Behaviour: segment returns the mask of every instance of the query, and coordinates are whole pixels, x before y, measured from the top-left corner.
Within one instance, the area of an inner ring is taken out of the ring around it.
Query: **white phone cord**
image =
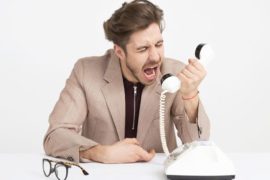
[[[164,153],[168,156],[170,155],[167,145],[165,131],[165,122],[164,124],[165,118],[165,101],[166,97],[165,93],[169,92],[165,90],[161,93],[160,98],[160,107],[159,111],[160,117],[160,135],[162,146]]]

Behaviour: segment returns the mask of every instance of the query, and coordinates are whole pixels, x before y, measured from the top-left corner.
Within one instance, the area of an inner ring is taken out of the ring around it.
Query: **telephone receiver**
[[[165,173],[168,178],[172,180],[231,180],[235,178],[235,170],[232,162],[213,142],[209,141],[193,141],[193,142],[184,144],[176,149],[170,153],[167,144],[165,134],[165,129],[164,125],[165,117],[164,113],[165,111],[165,107],[166,93],[174,93],[179,90],[181,86],[181,82],[178,77],[171,74],[166,74],[162,77],[161,82],[163,91],[161,92],[160,101],[160,134],[161,142],[163,150],[167,157],[165,164]],[[199,44],[195,50],[195,55],[202,65],[205,66],[214,59],[214,54],[212,49],[209,45],[205,44]]]
[[[214,59],[214,52],[210,45],[202,43],[198,45],[195,50],[195,56],[200,62],[203,66],[205,66]],[[181,83],[179,79],[175,76],[169,73],[164,75],[163,76],[161,79],[162,89],[165,90],[170,93],[175,93],[181,87]]]

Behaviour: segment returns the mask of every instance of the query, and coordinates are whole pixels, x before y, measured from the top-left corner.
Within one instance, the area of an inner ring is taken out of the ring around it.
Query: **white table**
[[[163,163],[165,159],[165,154],[157,154],[153,160],[147,163],[119,164],[111,164],[89,163],[81,163],[80,165],[86,169],[89,173],[89,176],[84,176],[81,172],[79,168],[75,167],[69,168],[69,173],[68,180],[81,180],[85,179],[89,180],[98,179],[108,179],[112,180],[117,179],[140,180],[166,180],[163,169]],[[33,180],[37,180],[41,179],[46,180],[57,180],[54,174],[53,174],[48,178],[43,175],[42,168],[42,157],[47,157],[42,154],[6,154],[2,153],[0,156],[0,180],[17,180],[22,179]],[[259,154],[243,153],[236,153],[227,155],[233,160],[236,168],[236,180],[270,180],[270,153]]]

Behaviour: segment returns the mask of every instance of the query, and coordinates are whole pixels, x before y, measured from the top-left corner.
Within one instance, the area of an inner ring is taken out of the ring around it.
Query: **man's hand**
[[[131,163],[141,161],[149,161],[154,157],[155,153],[153,149],[148,152],[143,149],[139,144],[139,143],[136,138],[128,138],[111,145],[97,145],[89,149],[84,151],[80,151],[80,157],[88,159],[93,161],[105,163]]]
[[[206,76],[206,72],[203,66],[195,59],[189,59],[189,63],[178,75],[181,81],[181,87],[180,91],[182,94],[182,98],[184,101],[185,112],[186,112],[190,122],[192,123],[196,123],[198,112],[199,99],[197,95],[198,93],[198,88],[201,82],[204,78]]]
[[[178,75],[178,76],[181,81],[181,87],[180,92],[182,93],[183,97],[191,97],[197,94],[199,85],[206,75],[206,71],[202,65],[200,64],[198,60],[194,59],[189,59],[189,63]]]

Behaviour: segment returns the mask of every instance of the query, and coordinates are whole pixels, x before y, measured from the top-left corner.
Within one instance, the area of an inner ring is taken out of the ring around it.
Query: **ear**
[[[126,58],[124,50],[118,45],[116,44],[114,44],[114,51],[117,57],[121,60],[125,59]]]

